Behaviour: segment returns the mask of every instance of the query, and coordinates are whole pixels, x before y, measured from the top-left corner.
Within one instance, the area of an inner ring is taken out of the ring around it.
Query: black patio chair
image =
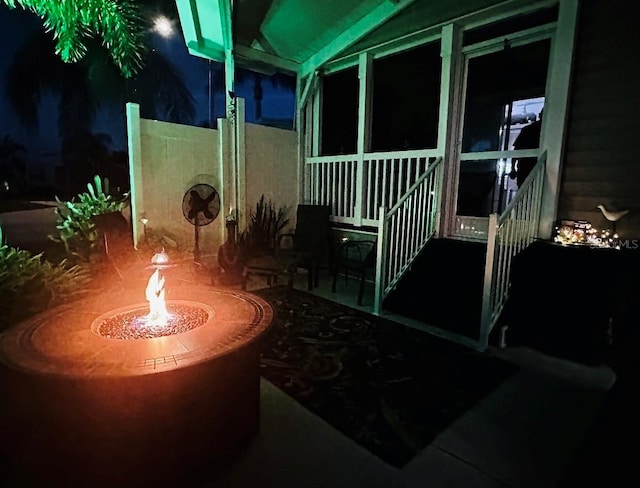
[[[374,269],[376,253],[376,240],[346,240],[339,245],[338,252],[333,261],[333,269],[332,292],[336,292],[337,277],[340,272],[344,273],[346,282],[351,270],[359,279],[358,305],[362,305],[365,283],[369,269]]]
[[[246,282],[250,275],[259,275],[266,276],[269,284],[280,276],[286,276],[290,287],[293,283],[293,278],[298,269],[305,269],[307,273],[309,290],[318,286],[320,267],[329,260],[330,212],[330,206],[320,205],[299,204],[296,210],[296,227],[293,232],[283,233],[278,236],[273,257],[268,255],[249,260],[244,268],[242,289],[246,289]]]

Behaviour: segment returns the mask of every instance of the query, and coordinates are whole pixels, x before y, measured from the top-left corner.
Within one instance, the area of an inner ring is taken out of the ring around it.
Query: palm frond
[[[34,13],[40,17],[47,32],[53,33],[55,44],[55,53],[65,62],[77,62],[86,56],[88,49],[87,43],[94,37],[100,37],[104,46],[108,49],[111,57],[125,78],[130,78],[141,69],[144,49],[143,37],[144,31],[138,8],[135,3],[127,0],[1,0],[11,8],[20,7]]]

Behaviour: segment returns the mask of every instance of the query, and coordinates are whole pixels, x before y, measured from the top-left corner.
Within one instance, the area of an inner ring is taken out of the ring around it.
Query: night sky
[[[58,96],[53,92],[40,100],[38,129],[26,130],[19,125],[7,100],[6,89],[6,70],[19,47],[31,36],[43,29],[41,20],[36,16],[19,8],[12,10],[0,3],[0,41],[1,45],[0,66],[0,140],[7,135],[28,148],[29,165],[54,164],[60,150],[57,126],[57,106]],[[191,125],[208,127],[209,109],[208,81],[210,68],[212,72],[214,98],[211,103],[214,125],[216,118],[224,117],[224,85],[223,67],[220,63],[212,62],[190,55],[186,49],[174,3],[165,1],[165,6],[173,7],[173,24],[175,28],[173,37],[166,39],[155,33],[150,34],[153,49],[157,49],[178,68],[184,82],[194,98],[196,113]],[[242,71],[236,85],[236,94],[246,100],[247,122],[286,126],[294,116],[295,96],[292,90],[274,86],[267,80],[262,83],[264,94],[262,105],[263,116],[261,123],[255,119],[255,104],[253,98],[253,83],[248,72]],[[125,107],[120,104],[100,107],[90,132],[95,133],[107,133],[112,139],[111,150],[126,150],[126,121],[124,115]]]

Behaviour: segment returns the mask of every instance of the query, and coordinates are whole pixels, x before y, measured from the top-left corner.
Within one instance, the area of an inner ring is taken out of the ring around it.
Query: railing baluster
[[[317,204],[322,205],[323,203],[324,181],[324,163],[318,163],[318,185]]]
[[[333,209],[333,214],[336,215],[337,213],[337,197],[339,190],[336,180],[337,172],[337,162],[334,162],[331,166],[331,178],[332,194],[330,203]]]
[[[407,224],[404,230],[404,234],[406,238],[406,252],[405,259],[403,263],[403,269],[406,268],[408,261],[409,263],[413,254],[413,242],[414,216],[415,218],[414,209],[414,200],[415,192],[406,200],[407,210],[406,208],[407,216]]]
[[[351,197],[353,192],[352,179],[351,171],[352,172],[352,161],[347,161],[345,165],[345,193],[344,210],[345,218],[347,219],[351,217],[352,208]]]
[[[322,163],[318,163],[314,165],[315,167],[315,186],[316,184],[315,193],[315,197],[314,204],[321,204],[321,189],[322,167]]]
[[[366,188],[365,218],[370,219],[374,218],[375,212],[375,207],[372,200],[373,193],[374,179],[372,172],[372,164],[373,160],[368,160],[368,163],[365,168],[366,179],[367,183]]]
[[[372,189],[373,197],[372,195],[373,216],[382,203],[382,193],[380,185],[381,181],[380,171],[381,165],[381,161],[378,158],[372,159],[373,170],[372,173],[373,174]]]
[[[427,183],[432,179],[430,178],[421,183],[419,188],[418,211],[418,219],[416,228],[417,236],[418,241],[421,242],[424,238],[425,212],[425,208],[427,201],[425,198],[425,192],[427,187]]]
[[[357,160],[354,160],[352,170],[353,185],[352,204],[352,211],[351,209],[353,219],[357,219],[356,211],[357,203],[357,194],[360,188],[357,177],[358,171],[357,167],[358,165]]]
[[[318,164],[313,164],[315,165],[311,165],[311,171],[310,171],[312,179],[311,198],[310,204],[317,204],[318,184]]]
[[[328,162],[325,169],[325,196],[324,205],[331,205],[331,194],[333,190],[331,183],[331,174],[332,164]]]
[[[390,162],[391,169],[390,173],[390,177],[389,200],[389,207],[394,207],[396,202],[395,191],[396,193],[395,186],[395,178],[396,174],[395,161],[393,158]]]
[[[343,177],[345,162],[339,164],[337,168],[338,174],[338,183],[337,188],[338,186],[337,194],[338,192],[337,205],[337,215],[344,218],[344,210],[343,206],[344,198],[344,194],[346,190]]]
[[[386,189],[388,182],[388,174],[387,176],[388,168],[388,163],[386,159],[379,159],[380,170],[381,174],[380,191],[380,206],[388,208],[388,193]]]
[[[324,163],[322,166],[322,172],[321,195],[321,205],[325,205],[327,202],[326,192],[328,187],[327,180],[328,163]]]
[[[405,192],[403,187],[406,177],[405,173],[406,167],[403,163],[404,160],[401,158],[398,159],[399,174],[397,190],[395,202],[398,202],[400,198]]]
[[[388,237],[389,241],[389,247],[388,268],[386,272],[388,276],[393,276],[398,256],[397,247],[397,214],[393,214],[388,218],[389,224],[389,229],[390,233]]]

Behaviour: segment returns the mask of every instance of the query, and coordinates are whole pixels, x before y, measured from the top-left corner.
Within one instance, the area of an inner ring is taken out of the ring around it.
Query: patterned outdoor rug
[[[261,363],[262,376],[349,437],[392,466],[401,468],[460,416],[516,371],[516,366],[498,358],[476,352],[430,335],[294,289],[279,286],[253,292],[270,302],[276,311],[276,318],[263,349]]]

